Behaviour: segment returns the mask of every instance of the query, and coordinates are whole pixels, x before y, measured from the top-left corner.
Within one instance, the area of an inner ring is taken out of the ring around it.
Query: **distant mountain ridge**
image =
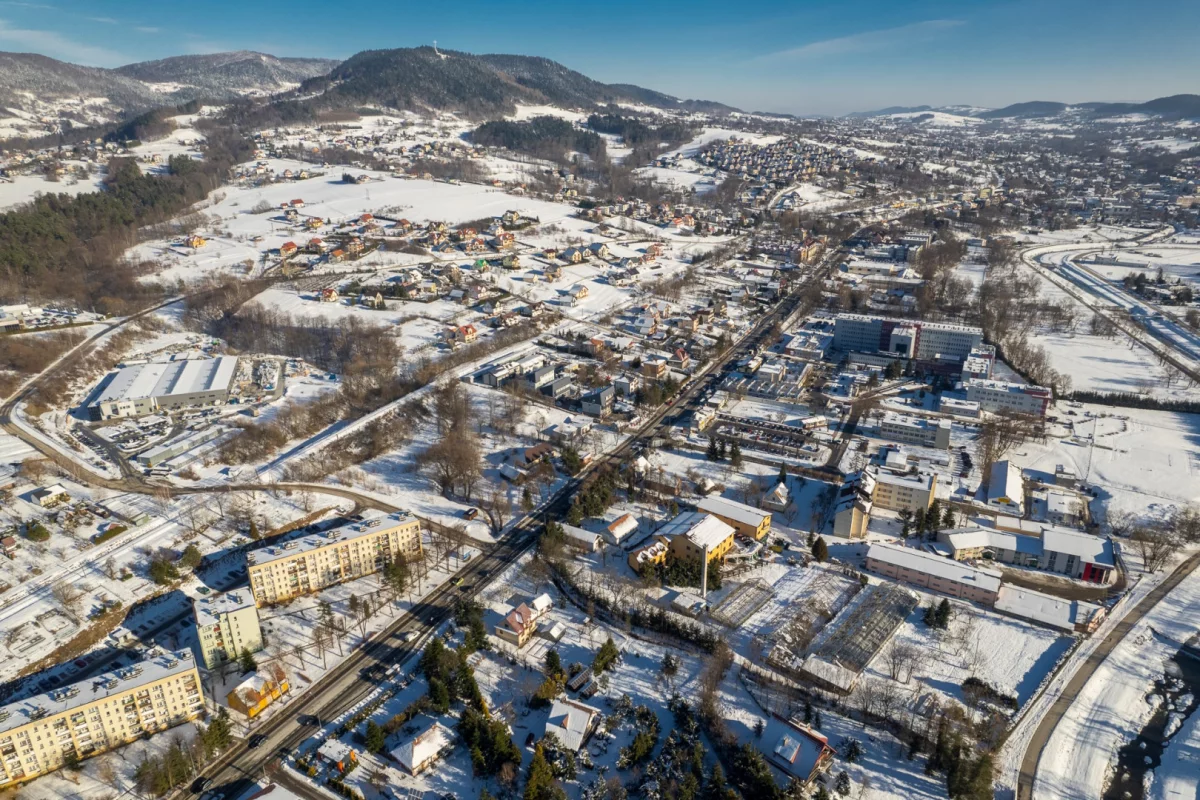
[[[849,118],[868,118],[920,112],[946,112],[992,120],[1005,119],[1054,117],[1067,113],[1097,118],[1136,113],[1167,118],[1200,119],[1200,95],[1190,94],[1181,94],[1156,99],[1141,103],[1092,102],[1071,104],[1055,101],[1031,101],[1013,104],[999,109],[978,109],[966,111],[960,106],[946,106],[940,107],[922,106],[904,107],[898,106],[872,111],[847,114]]]
[[[626,84],[604,84],[552,60],[534,56],[498,54],[477,55],[454,51],[438,51],[430,47],[361,51],[333,69],[327,77],[306,82],[304,89],[323,89],[326,105],[341,102],[374,103],[404,110],[432,109],[454,111],[479,118],[514,113],[517,104],[550,104],[562,107],[589,109],[613,103],[643,104],[660,108],[720,113],[738,110],[712,101],[683,100],[657,91]]]
[[[314,76],[326,74],[341,62],[331,59],[283,58],[251,51],[235,51],[205,55],[187,55],[131,64],[115,69],[116,73],[150,84],[167,84],[185,87],[220,98],[233,94],[258,93],[274,93],[291,88]]]

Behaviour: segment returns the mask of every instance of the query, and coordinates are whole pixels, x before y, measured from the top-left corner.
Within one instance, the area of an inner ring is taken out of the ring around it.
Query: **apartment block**
[[[880,434],[883,438],[898,442],[939,449],[946,449],[950,447],[951,425],[950,420],[932,420],[920,417],[904,415],[889,411],[884,413],[880,426]]]
[[[964,382],[966,388],[968,401],[977,402],[982,410],[993,413],[1008,412],[1045,416],[1052,398],[1051,390],[1045,387],[994,380],[979,380],[971,379]]]
[[[897,511],[907,509],[915,512],[919,509],[928,509],[935,495],[937,479],[934,473],[918,473],[898,474],[882,469],[875,477],[875,486],[872,498],[873,504],[882,508]]]
[[[201,660],[207,669],[213,669],[229,661],[237,659],[243,651],[257,652],[263,648],[263,643],[257,607],[251,591],[240,589],[192,601]]]
[[[161,655],[120,670],[68,686],[63,689],[0,706],[0,787],[14,786],[53,771],[72,760],[82,760],[199,717],[205,713],[200,677],[190,650]]]
[[[380,514],[321,533],[310,534],[283,544],[261,548],[247,553],[247,572],[255,604],[259,607],[284,602],[294,597],[315,592],[338,583],[374,573],[396,559],[416,557],[421,553],[421,529],[419,520],[408,511],[385,515]]]
[[[722,560],[734,544],[734,529],[714,515],[698,512],[684,512],[669,521],[657,531],[659,535],[668,539],[670,543],[668,549],[670,558],[688,560],[701,564],[706,549],[708,554],[708,561]]]

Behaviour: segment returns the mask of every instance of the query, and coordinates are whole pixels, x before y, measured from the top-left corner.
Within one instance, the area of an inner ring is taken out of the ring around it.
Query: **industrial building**
[[[1034,385],[1020,384],[996,380],[985,380],[969,379],[964,382],[968,401],[976,402],[982,410],[993,413],[1005,412],[1045,416],[1053,396],[1049,388]]]
[[[1012,533],[984,527],[974,527],[941,531],[938,535],[939,542],[946,546],[954,560],[982,560],[1046,570],[1091,583],[1109,584],[1115,577],[1115,550],[1111,540],[1055,526],[1042,526],[1039,535]]]
[[[247,553],[247,572],[255,603],[258,607],[279,603],[332,585],[376,572],[391,561],[417,556],[421,551],[421,528],[419,520],[407,511],[375,516],[320,533],[310,534],[283,544],[260,548]]]
[[[193,600],[193,609],[201,660],[207,669],[213,669],[238,658],[244,650],[253,653],[264,648],[257,607],[251,592],[241,589]]]
[[[880,426],[880,434],[883,438],[898,442],[939,449],[949,449],[952,426],[950,420],[932,420],[921,417],[905,415],[890,411],[884,413]]]
[[[183,359],[167,362],[153,362],[125,367],[110,375],[88,408],[92,418],[100,420],[140,416],[165,410],[219,404],[228,401],[238,361],[236,357],[223,356],[210,359]]]
[[[941,361],[964,363],[983,342],[983,334],[980,328],[955,324],[895,319],[855,314],[838,314],[835,323],[833,348],[841,352],[886,353],[894,357],[930,362]]]
[[[167,654],[51,692],[0,706],[0,787],[10,787],[55,770],[71,760],[83,760],[204,715],[205,710],[200,678],[190,650]]]

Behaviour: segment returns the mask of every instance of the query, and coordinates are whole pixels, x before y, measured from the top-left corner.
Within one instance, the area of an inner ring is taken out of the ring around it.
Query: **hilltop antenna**
[[[433,40],[433,46],[434,52],[439,58],[443,60],[447,58],[446,54],[440,53],[437,48],[437,44],[436,40]]]

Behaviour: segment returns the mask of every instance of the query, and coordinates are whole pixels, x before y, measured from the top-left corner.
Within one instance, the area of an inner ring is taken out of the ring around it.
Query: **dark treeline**
[[[673,144],[688,141],[698,132],[697,128],[685,122],[671,121],[651,126],[637,118],[611,113],[589,115],[587,126],[595,132],[620,136],[626,145],[634,148],[645,145],[656,145],[662,142]]]
[[[489,121],[475,129],[471,135],[472,141],[483,146],[501,147],[516,152],[555,161],[562,161],[568,151],[582,152],[598,162],[606,156],[605,142],[597,133],[576,128],[572,123],[555,117],[539,116],[526,121],[518,122],[503,120]]]
[[[123,257],[126,250],[137,243],[138,228],[166,221],[205,197],[220,185],[232,165],[251,156],[250,143],[229,127],[213,125],[206,132],[205,160],[199,161],[183,156],[172,157],[167,175],[144,175],[131,158],[113,158],[109,163],[103,191],[70,196],[62,194],[44,195],[19,208],[0,215],[0,302],[64,300],[105,313],[124,313],[143,305],[160,290],[137,281],[137,268]]]
[[[1077,402],[1131,408],[1166,411],[1181,413],[1200,413],[1200,401],[1174,400],[1163,400],[1152,396],[1130,393],[1112,393],[1085,391],[1077,391],[1064,395],[1062,399]]]
[[[4,141],[5,148],[20,150],[35,150],[53,148],[73,149],[78,145],[89,144],[98,139],[108,142],[144,141],[157,139],[170,133],[176,127],[171,118],[177,115],[197,113],[204,104],[202,100],[193,100],[176,106],[150,110],[128,119],[102,125],[70,127],[51,135],[32,138],[12,138]]]

